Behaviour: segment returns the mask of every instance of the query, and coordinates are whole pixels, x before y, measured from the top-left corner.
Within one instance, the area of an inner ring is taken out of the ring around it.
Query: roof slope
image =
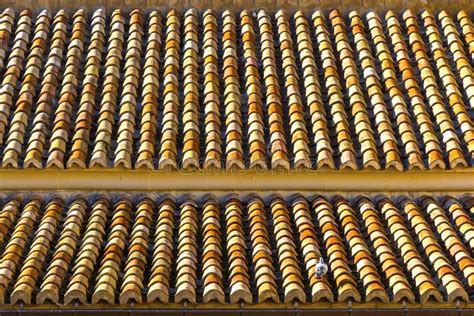
[[[340,302],[407,302],[412,303],[474,301],[474,266],[472,251],[474,247],[473,196],[458,197],[444,196],[411,198],[404,196],[358,196],[350,199],[343,196],[295,196],[287,200],[277,196],[210,196],[196,197],[162,195],[158,197],[110,195],[96,195],[60,197],[52,194],[47,196],[3,196],[3,206],[0,215],[0,243],[3,250],[0,259],[0,302],[7,304],[24,303],[64,303],[79,302],[83,304],[106,303],[110,304],[149,303],[239,303],[290,303],[296,301],[309,304],[321,301]],[[329,274],[321,279],[315,277],[315,265],[322,255],[329,265]]]
[[[199,198],[162,195],[158,197],[109,195],[93,195],[62,198],[52,194],[48,196],[2,196],[4,201],[0,218],[0,243],[3,250],[0,259],[0,302],[13,304],[21,302],[41,304],[47,302],[92,304],[106,302],[110,304],[147,303],[183,303],[237,302],[254,303],[290,303],[295,300],[302,303],[315,303],[321,300],[333,302],[400,302],[404,300],[411,303],[474,301],[474,264],[471,251],[474,247],[473,196],[457,198],[446,196],[411,198],[405,196],[347,197],[339,196],[296,196],[290,199],[274,196],[267,197],[234,195],[217,197],[209,195]],[[320,280],[315,277],[315,266],[320,256],[325,258],[329,266],[329,274]]]
[[[471,17],[463,11],[452,17],[444,12],[434,15],[427,11],[417,15],[408,10],[399,16],[389,11],[384,17],[372,12],[365,14],[315,11],[310,18],[300,12],[290,15],[280,11],[275,14],[243,11],[236,15],[228,11],[218,15],[209,10],[201,14],[194,10],[181,14],[172,10],[163,15],[158,10],[145,14],[137,10],[127,14],[117,11],[107,14],[101,9],[94,12],[78,11],[70,15],[63,11],[55,13],[44,11],[35,16],[28,11],[16,12],[7,8],[0,18],[0,165],[4,168],[65,168],[112,167],[166,169],[231,168],[296,169],[300,168],[361,169],[450,169],[472,166],[474,147],[472,119],[474,96],[472,73],[474,57],[474,33]]]

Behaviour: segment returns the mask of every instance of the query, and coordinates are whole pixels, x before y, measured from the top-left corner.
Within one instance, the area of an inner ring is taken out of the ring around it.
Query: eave
[[[148,316],[157,313],[161,315],[246,315],[270,315],[277,316],[282,315],[317,316],[330,315],[334,316],[379,315],[391,316],[414,315],[442,315],[446,316],[465,315],[474,311],[474,304],[462,302],[456,303],[450,303],[428,302],[424,304],[398,303],[392,303],[388,304],[379,302],[365,303],[356,303],[352,302],[340,303],[321,302],[309,304],[282,304],[270,303],[251,304],[247,305],[210,303],[206,304],[189,304],[185,305],[173,303],[161,304],[138,304],[120,305],[96,304],[84,306],[80,305],[65,305],[43,304],[38,306],[32,305],[23,306],[15,305],[0,310],[1,315],[15,315],[24,313],[30,315],[49,315],[53,314],[82,315],[127,315]]]
[[[474,168],[443,171],[409,171],[405,172],[389,171],[259,171],[252,170],[231,172],[227,171],[217,171],[213,172],[196,170],[192,172],[179,171],[161,172],[146,170],[131,170],[119,169],[55,170],[51,169],[43,170],[27,169],[23,170],[9,169],[0,170],[0,190],[4,191],[15,190],[38,191],[58,190],[69,191],[91,191],[104,190],[127,191],[162,191],[225,192],[265,191],[308,192],[314,191],[329,192],[367,192],[371,193],[384,192],[425,192],[468,193],[474,191]]]

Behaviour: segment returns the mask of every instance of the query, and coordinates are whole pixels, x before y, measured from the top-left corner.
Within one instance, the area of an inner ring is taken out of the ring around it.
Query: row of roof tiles
[[[54,14],[45,10],[34,17],[28,10],[18,12],[6,8],[0,17],[0,163],[3,168],[63,168],[112,167],[164,169],[227,168],[269,168],[394,169],[398,170],[439,168],[444,169],[472,166],[474,151],[474,135],[472,121],[474,90],[472,67],[474,59],[474,31],[471,17],[463,11],[452,17],[444,11],[436,15],[424,10],[419,16],[408,10],[399,16],[390,11],[382,17],[373,11],[363,15],[354,11],[345,16],[335,10],[328,14],[317,10],[310,18],[300,12],[290,15],[282,11],[273,14],[243,11],[239,14],[189,11],[183,14],[170,10],[164,17],[158,10],[145,14],[136,9],[127,15],[118,10],[108,14],[102,9],[89,13],[81,9],[70,16],[62,10]]]
[[[1,304],[88,303],[128,304],[133,303],[211,303],[316,302],[320,301],[389,302],[454,302],[458,300],[470,302],[474,301],[474,264],[472,256],[474,245],[474,199],[470,196],[461,197],[441,196],[416,198],[383,196],[346,198],[342,196],[295,196],[289,200],[275,195],[265,200],[256,195],[244,198],[234,195],[218,198],[210,194],[198,199],[192,197],[178,198],[165,195],[155,199],[144,196],[96,195],[63,198],[53,194],[49,196],[2,196],[0,219],[0,300]],[[322,255],[329,267],[329,273],[321,279],[316,278],[315,266]]]

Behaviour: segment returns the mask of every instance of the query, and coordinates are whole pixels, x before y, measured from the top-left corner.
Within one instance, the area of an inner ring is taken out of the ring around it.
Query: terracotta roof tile
[[[471,19],[469,15],[464,11],[460,11],[457,15],[457,20],[460,26],[464,41],[467,45],[468,49],[468,53],[470,54],[471,61],[473,60],[474,56],[474,33],[473,24]]]
[[[416,24],[417,23],[415,18],[410,11],[407,11],[404,16],[406,21],[406,25],[412,31],[409,31],[410,41],[417,60],[421,66],[420,69],[421,79],[423,82],[423,88],[425,88],[427,92],[427,97],[440,130],[443,136],[443,145],[445,145],[445,149],[448,153],[448,157],[451,167],[455,167],[458,163],[464,165],[466,164],[461,154],[462,151],[458,137],[453,131],[455,131],[455,127],[444,106],[441,95],[436,84],[436,80],[433,72],[427,63],[428,59],[427,51],[423,47],[417,48],[415,45],[416,41],[423,42]]]
[[[36,108],[27,143],[27,148],[25,153],[24,164],[24,168],[31,167],[42,168],[45,149],[48,145],[47,139],[50,129],[50,122],[53,115],[53,102],[55,102],[56,94],[60,86],[60,80],[62,76],[63,57],[66,46],[68,17],[64,11],[59,11],[55,16],[53,23],[53,29],[52,38],[50,44],[51,49],[45,67],[40,91],[38,97]]]
[[[331,290],[330,285],[326,277],[319,279],[316,276],[316,271],[314,268],[322,254],[320,248],[315,227],[312,220],[308,203],[304,198],[298,198],[293,201],[291,208],[291,212],[295,222],[298,233],[301,250],[310,285],[311,291],[312,302],[316,302],[323,299],[333,302],[334,300],[334,296]]]
[[[448,47],[452,55],[452,59],[455,63],[456,67],[457,79],[462,82],[462,86],[464,89],[468,100],[467,105],[470,109],[474,108],[474,90],[472,79],[472,66],[466,56],[460,36],[454,23],[450,16],[445,11],[441,11],[438,16],[443,32],[442,33],[447,40]]]
[[[390,51],[382,26],[380,17],[376,14],[372,12],[367,15],[367,22],[372,40],[375,45],[375,52],[379,61],[379,70],[382,75],[382,79],[384,83],[384,89],[389,93],[391,112],[393,113],[392,118],[396,123],[398,139],[402,146],[408,169],[419,168],[424,169],[419,143],[417,141],[415,132],[411,120],[410,114],[401,89],[398,83],[399,81],[396,74],[395,64]]]
[[[237,32],[236,28],[237,24],[236,19],[233,13],[229,11],[225,11],[222,15],[223,26],[222,29],[222,52],[223,68],[222,73],[224,88],[223,98],[224,102],[225,128],[225,152],[226,156],[225,161],[226,168],[230,169],[235,168],[244,169],[243,136],[243,126],[241,106],[240,91],[241,87],[239,77],[239,71],[237,51]],[[245,31],[247,27],[242,21],[242,33],[249,34]],[[245,35],[246,39],[249,36]],[[247,52],[244,49],[244,54]]]
[[[18,167],[18,157],[21,152],[28,124],[28,120],[36,93],[36,85],[38,81],[44,53],[47,43],[47,39],[49,31],[50,17],[48,12],[44,11],[38,15],[35,25],[34,34],[24,71],[23,79],[16,103],[14,112],[10,122],[8,134],[5,143],[2,166],[5,167],[9,165],[14,167]]]
[[[158,91],[160,87],[159,78],[159,70],[160,52],[162,45],[162,22],[160,14],[155,11],[150,14],[148,29],[148,34],[147,45],[145,51],[145,57],[143,69],[142,108],[140,118],[140,138],[138,142],[137,159],[135,165],[136,169],[145,166],[151,170],[153,167],[153,158],[156,152],[155,148],[156,144],[158,121]]]
[[[205,154],[203,168],[211,168],[220,169],[222,157],[221,120],[220,114],[221,104],[220,96],[221,84],[219,74],[219,59],[218,20],[212,10],[209,10],[204,13],[203,20],[203,38],[202,42],[203,52],[203,64],[201,73],[204,77],[204,87],[203,96],[205,143]],[[199,167],[199,159],[198,157],[196,167]],[[198,133],[198,149],[199,147],[199,131]],[[198,126],[199,124],[199,115],[197,115]],[[199,150],[197,154],[199,158]]]
[[[55,114],[51,129],[51,134],[49,138],[48,159],[47,157],[46,167],[55,166],[59,168],[64,168],[68,142],[70,137],[73,118],[79,90],[79,83],[83,76],[82,69],[83,57],[83,53],[85,49],[85,40],[87,23],[85,10],[78,10],[73,17],[73,27],[70,35],[69,44],[67,50],[62,83],[58,98],[58,104],[56,109],[54,110]]]
[[[91,21],[92,27],[90,45],[86,58],[84,81],[74,128],[74,133],[72,137],[72,143],[69,157],[67,165],[69,167],[76,165],[83,168],[87,167],[87,156],[94,109],[96,108],[96,97],[99,80],[99,73],[105,41],[105,15],[103,9],[95,11]]]
[[[269,229],[267,225],[268,220],[266,216],[265,206],[260,198],[256,197],[249,201],[248,212],[248,217],[250,229],[250,233],[252,244],[252,261],[255,267],[255,283],[257,288],[258,298],[259,301],[269,300],[275,302],[279,301],[278,293],[277,289],[278,287],[276,279],[275,263],[273,262],[272,251],[269,235]]]
[[[268,145],[271,157],[271,165],[272,169],[289,169],[287,142],[285,136],[285,129],[283,119],[283,108],[278,72],[276,65],[275,44],[272,27],[272,22],[269,15],[262,10],[257,13],[257,17],[259,28],[260,42],[260,54],[264,84],[265,98],[265,103],[267,118],[267,124],[269,132],[268,139]],[[285,61],[282,54],[282,60],[280,60],[285,68]],[[279,41],[283,44],[281,37]],[[278,35],[282,36],[282,32]]]
[[[149,247],[148,242],[150,235],[151,226],[154,214],[153,209],[153,201],[144,198],[137,206],[136,216],[130,236],[130,242],[128,250],[128,256],[125,264],[123,280],[120,293],[120,303],[125,304],[131,301],[134,301],[138,303],[142,303],[142,291],[144,288],[144,278],[146,270],[147,256]]]
[[[415,242],[411,237],[409,229],[404,224],[403,218],[394,203],[388,199],[384,198],[379,201],[379,205],[382,218],[387,222],[388,232],[392,235],[395,242],[395,245],[407,269],[419,290],[420,302],[425,302],[432,298],[439,302],[442,298],[441,294],[432,278],[427,266],[425,264],[417,249],[417,246]]]
[[[405,196],[323,196],[309,197],[301,195],[290,198],[275,196],[189,196],[95,195],[34,196],[19,193],[15,195],[2,195],[0,273],[0,298],[3,304],[44,304],[48,302],[70,304],[76,302],[82,304],[144,304],[156,302],[201,304],[217,302],[222,303],[287,303],[295,301],[309,304],[321,301],[338,302],[402,302],[425,303],[430,300],[439,302],[472,301],[474,269],[472,254],[472,219],[468,212],[469,197],[438,196],[409,198]],[[321,279],[316,279],[315,266],[321,256],[328,262],[329,273]]]
[[[197,277],[197,267],[198,263],[197,248],[197,238],[198,222],[196,206],[194,202],[188,200],[183,203],[181,207],[178,234],[178,239],[176,263],[176,291],[174,297],[176,302],[180,303],[185,302],[196,303]]]
[[[136,126],[138,88],[141,68],[141,60],[143,28],[143,15],[139,10],[135,10],[130,13],[130,22],[127,38],[126,52],[124,57],[123,74],[123,82],[120,100],[118,110],[119,115],[117,124],[115,149],[114,156],[114,167],[122,166],[128,169],[132,167],[132,154],[134,150],[133,141],[133,136]]]
[[[97,272],[94,289],[92,295],[92,303],[96,303],[104,301],[112,305],[115,301],[115,294],[118,289],[118,283],[122,267],[123,258],[125,254],[125,247],[128,240],[128,230],[131,214],[131,205],[129,200],[121,198],[113,207],[112,218],[106,227],[109,231],[105,246],[102,250],[101,260]]]
[[[243,208],[242,203],[235,197],[233,197],[227,201],[224,212],[225,216],[227,253],[229,286],[229,297],[231,303],[237,303],[241,302],[248,303],[252,303],[252,298],[249,269],[247,257],[247,246],[245,242],[245,234],[243,224]]]
[[[10,295],[10,300],[12,304],[22,301],[30,305],[32,294],[44,265],[53,238],[61,218],[63,207],[63,202],[59,199],[55,198],[46,205],[39,225],[35,233],[34,238],[29,246],[29,250],[27,256],[25,257],[15,284],[14,289]]]
[[[353,58],[353,51],[349,44],[346,27],[341,15],[338,11],[331,11],[330,18],[339,59],[345,85],[346,94],[349,101],[349,105],[354,127],[359,143],[360,149],[360,153],[362,157],[362,164],[364,168],[369,168],[380,169],[380,165],[377,156],[374,135],[367,112],[367,106],[362,92],[357,68]]]
[[[402,209],[404,215],[406,215],[407,221],[411,226],[414,233],[416,234],[418,242],[422,246],[423,252],[440,280],[442,285],[445,289],[448,301],[453,301],[456,299],[468,299],[468,294],[462,286],[455,270],[448,258],[448,253],[444,253],[434,234],[420,209],[415,203],[414,201],[408,199],[402,202],[401,211]]]
[[[119,94],[121,64],[123,59],[124,31],[124,18],[122,14],[119,10],[115,10],[111,16],[108,45],[107,48],[107,54],[105,58],[105,69],[103,75],[103,85],[100,102],[98,103],[99,107],[96,130],[93,140],[93,147],[90,160],[90,167],[97,165],[103,167],[108,166],[108,159],[112,138],[113,127],[115,123],[115,115]]]
[[[294,44],[292,39],[293,35],[289,22],[288,16],[283,11],[279,11],[276,15],[280,46],[281,57],[283,62],[282,66],[283,70],[284,82],[286,93],[285,97],[287,101],[284,108],[288,108],[288,112],[282,115],[289,117],[289,125],[291,136],[291,142],[293,150],[292,154],[294,158],[294,168],[311,168],[310,154],[308,133],[304,116],[304,110],[298,80],[298,70],[296,65],[296,61],[294,48]]]
[[[436,67],[439,80],[442,82],[442,86],[445,90],[446,103],[449,107],[460,130],[467,146],[467,149],[472,157],[474,143],[472,135],[473,133],[472,121],[467,113],[465,104],[457,81],[453,71],[449,65],[449,61],[442,43],[442,39],[438,30],[438,26],[430,12],[424,11],[421,16],[424,25],[426,29],[426,35],[430,40],[430,44],[426,46],[430,49],[432,56],[436,61]],[[446,143],[456,135],[453,133],[442,133],[443,141]]]
[[[20,11],[19,19],[15,25],[15,35],[13,40],[13,44],[9,52],[8,59],[5,69],[2,75],[1,91],[0,98],[0,145],[4,146],[4,138],[9,121],[9,117],[18,91],[16,91],[17,83],[24,68],[23,69],[24,62],[28,52],[28,46],[32,25],[31,16],[31,12],[27,10]]]
[[[185,27],[184,32],[184,37],[185,45],[183,55],[183,93],[182,126],[183,130],[182,169],[194,169],[199,167],[199,150],[200,152],[199,139],[200,130],[199,123],[199,114],[200,110],[199,101],[199,89],[198,85],[199,79],[198,66],[198,54],[199,46],[197,28],[198,28],[197,11],[191,9],[185,13],[184,22]]]
[[[277,197],[272,200],[270,207],[271,216],[273,223],[272,228],[277,248],[279,269],[281,273],[281,280],[283,291],[283,300],[286,304],[295,300],[301,302],[305,300],[304,288],[302,270],[298,263],[298,255],[296,247],[295,238],[292,231],[289,213],[285,201],[279,197]]]
[[[321,66],[323,70],[325,83],[325,89],[327,93],[327,101],[329,108],[329,114],[335,140],[337,153],[341,169],[346,168],[356,169],[357,168],[353,142],[350,134],[347,114],[344,109],[345,105],[343,97],[342,87],[340,83],[335,55],[332,43],[323,13],[317,10],[312,16],[316,37],[316,41],[318,45],[318,50],[321,56]]]
[[[165,303],[169,301],[170,296],[171,274],[171,269],[173,262],[173,239],[174,219],[175,202],[169,199],[165,199],[159,204],[156,225],[156,230],[152,240],[153,250],[153,259],[151,263],[151,274],[149,278],[149,282],[147,288],[147,301],[157,301]]]
[[[363,226],[367,229],[367,233],[377,257],[377,260],[380,264],[380,268],[383,272],[393,292],[393,300],[397,302],[404,300],[414,302],[415,298],[406,276],[398,263],[394,252],[391,248],[389,239],[384,232],[384,228],[378,217],[377,211],[372,203],[367,198],[361,198],[358,203]]]
[[[11,231],[11,235],[5,246],[0,263],[0,301],[3,305],[5,301],[6,289],[10,287],[14,276],[19,268],[22,255],[28,243],[29,244],[34,233],[34,225],[37,221],[39,216],[41,202],[37,199],[31,199],[23,208],[23,210],[14,227]]]
[[[166,28],[166,33],[163,78],[164,87],[163,94],[163,102],[162,107],[163,111],[163,115],[161,123],[160,137],[161,139],[159,155],[159,169],[176,169],[178,165],[177,157],[178,151],[179,115],[179,73],[181,56],[180,55],[180,45],[181,23],[176,11],[173,10],[167,13]]]
[[[41,304],[48,300],[58,304],[62,291],[62,287],[67,276],[69,264],[71,265],[80,240],[81,231],[86,215],[87,202],[83,198],[79,197],[71,203],[66,211],[65,217],[59,239],[54,249],[54,253],[42,282],[38,283],[40,290],[36,297],[37,304]]]
[[[445,207],[447,207],[449,219],[454,222],[454,227],[459,231],[466,242],[471,249],[474,248],[474,225],[473,221],[458,202],[449,201],[445,203]]]
[[[353,259],[356,270],[361,280],[363,287],[363,292],[365,295],[365,300],[370,301],[377,298],[383,302],[388,302],[388,295],[385,290],[378,270],[374,260],[372,257],[367,243],[363,237],[359,222],[356,217],[356,214],[351,205],[348,201],[341,197],[337,197],[335,201],[335,209],[336,217],[340,225],[341,232],[345,238],[349,249],[349,253]]]
[[[416,119],[416,126],[421,134],[423,142],[422,145],[428,154],[428,160],[429,168],[438,167],[444,169],[445,167],[439,142],[435,134],[433,126],[425,103],[423,100],[422,90],[418,84],[413,68],[407,47],[402,36],[401,26],[393,12],[388,12],[386,18],[389,28],[389,33],[393,44],[395,48],[394,52],[396,56],[397,66],[403,80],[405,90],[408,94],[411,105],[411,108]],[[459,149],[459,142],[454,138],[455,145],[451,148],[455,150],[449,154],[449,162],[451,167],[455,167],[459,162],[452,157],[458,155]],[[432,104],[440,102],[438,93],[431,94],[430,86],[424,86],[422,87],[426,89],[428,102]],[[419,53],[414,47],[415,55]],[[424,65],[421,61],[419,65]],[[440,122],[440,127],[444,125]]]
[[[303,73],[305,94],[307,105],[311,118],[310,123],[315,148],[316,162],[316,167],[319,168],[326,166],[332,169],[335,168],[333,153],[329,136],[328,121],[324,107],[321,92],[321,87],[318,78],[318,67],[316,63],[310,30],[309,22],[300,11],[295,14],[295,20],[297,37],[298,55]]]
[[[398,170],[403,170],[403,165],[401,161],[400,152],[397,145],[397,139],[392,127],[390,120],[389,110],[383,93],[381,80],[376,67],[376,60],[371,50],[369,41],[364,31],[364,22],[357,12],[354,11],[350,13],[351,32],[354,36],[355,45],[359,58],[360,65],[365,83],[365,87],[369,99],[367,105],[373,114],[380,144],[385,157],[385,166],[392,167]]]
[[[263,119],[263,99],[261,81],[258,65],[255,43],[255,31],[253,25],[252,18],[249,12],[243,11],[241,15],[242,37],[243,55],[245,59],[245,76],[246,80],[245,85],[248,98],[247,102],[248,110],[248,130],[247,135],[248,139],[250,167],[253,168],[267,169],[266,157],[265,134]]]
[[[313,202],[313,207],[316,219],[316,226],[322,233],[323,246],[325,246],[328,265],[333,274],[335,284],[337,287],[337,296],[339,300],[346,300],[350,299],[360,303],[361,299],[361,295],[357,287],[357,282],[349,265],[350,263],[347,251],[345,248],[343,240],[343,236],[340,235],[338,225],[330,203],[322,197],[317,197]]]
[[[12,34],[13,30],[13,26],[15,22],[15,11],[10,8],[6,8],[0,16],[0,40],[1,44],[0,53],[0,71],[3,71],[8,50],[9,50],[10,38]]]
[[[81,240],[80,247],[76,253],[72,266],[71,275],[67,280],[62,280],[63,287],[65,285],[64,303],[67,304],[74,301],[78,301],[84,304],[88,301],[88,293],[91,281],[92,274],[98,261],[99,256],[101,249],[101,245],[105,234],[105,230],[108,213],[109,201],[104,197],[97,198],[92,206],[90,204],[88,220],[86,228]],[[76,248],[72,243],[72,248]],[[63,289],[58,287],[59,291]]]
[[[33,14],[27,10],[19,12],[6,8],[0,15],[0,152],[2,168],[86,168],[90,167],[168,169],[322,169],[452,169],[472,166],[474,151],[474,133],[471,114],[474,101],[472,74],[474,32],[470,16],[462,10],[453,17],[443,10],[436,16],[425,10],[417,17],[410,9],[398,15],[391,11],[381,16],[374,12],[343,14],[336,10],[329,12],[315,11],[309,19],[301,12],[242,11],[236,15],[228,10],[219,15],[211,10],[201,13],[193,9],[182,14],[174,10],[164,13],[158,11],[106,12],[103,8],[90,13],[80,9],[69,16],[63,11]]]
[[[206,303],[214,301],[224,304],[225,302],[224,282],[223,263],[224,251],[223,253],[222,237],[221,230],[222,232],[220,209],[216,200],[213,196],[207,196],[202,208],[202,238],[203,242],[202,249],[202,275],[204,291],[203,292],[203,302]]]
[[[474,287],[474,261],[459,237],[458,237],[456,232],[450,223],[442,208],[431,198],[426,198],[424,201],[424,207],[429,215],[431,222],[437,231],[444,243],[445,247],[449,254],[459,265],[461,271],[465,277],[469,286]]]

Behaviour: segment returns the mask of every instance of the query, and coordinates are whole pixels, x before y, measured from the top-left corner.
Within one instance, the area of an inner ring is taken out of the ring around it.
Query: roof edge
[[[32,191],[57,190],[68,190],[87,191],[94,190],[139,191],[197,191],[218,192],[227,191],[231,192],[240,191],[317,191],[370,192],[460,192],[465,193],[474,192],[474,167],[457,170],[423,171],[414,170],[405,172],[389,171],[316,171],[307,170],[279,171],[268,170],[264,171],[253,170],[231,171],[195,171],[191,172],[113,169],[61,170],[24,170],[6,169],[0,170],[0,190],[28,190]]]
[[[432,301],[423,304],[406,302],[393,303],[369,302],[336,302],[320,301],[313,303],[287,303],[287,304],[268,302],[264,303],[250,304],[229,303],[223,304],[213,302],[202,304],[178,303],[163,303],[109,304],[65,305],[58,305],[50,303],[46,303],[39,305],[2,305],[0,313],[8,312],[13,310],[23,312],[39,311],[48,312],[117,312],[121,311],[128,312],[133,311],[134,315],[143,312],[147,312],[159,310],[161,312],[170,311],[191,311],[194,313],[198,311],[208,312],[243,311],[241,312],[258,311],[285,311],[295,313],[295,311],[320,312],[350,311],[365,310],[384,312],[393,311],[410,312],[427,312],[437,310],[446,310],[460,312],[467,312],[474,311],[474,302],[467,302],[459,301],[443,303]]]

